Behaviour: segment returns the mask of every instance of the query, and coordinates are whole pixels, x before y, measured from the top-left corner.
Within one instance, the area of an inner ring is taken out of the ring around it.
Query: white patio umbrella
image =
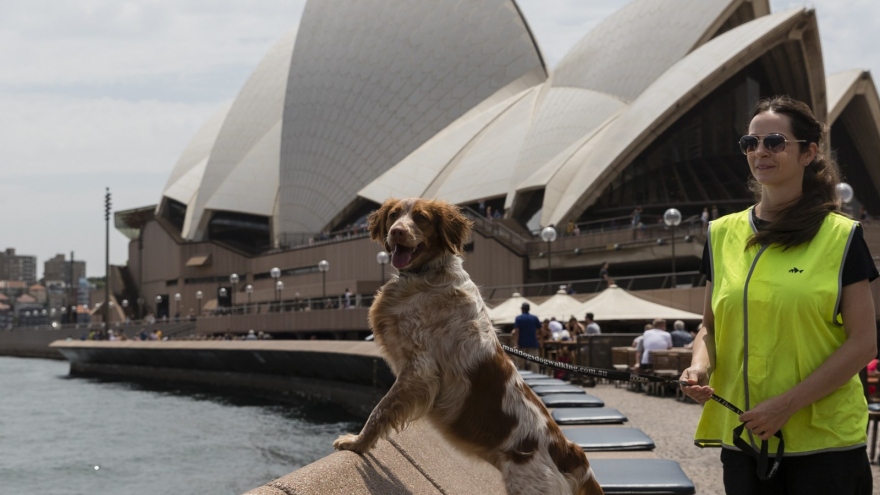
[[[579,307],[574,314],[580,318],[587,312],[593,312],[596,321],[625,320],[652,320],[656,318],[662,318],[670,321],[678,319],[683,320],[702,320],[702,315],[681,310],[642,299],[613,284],[598,295],[584,303],[580,303]]]
[[[535,315],[542,320],[554,317],[564,324],[573,315],[581,320],[583,314],[579,312],[584,303],[567,294],[563,289],[559,291],[536,307],[532,307],[531,313]]]
[[[489,315],[494,324],[498,325],[513,324],[516,317],[520,315],[522,303],[529,303],[532,308],[536,307],[534,303],[515,292],[510,298],[504,301],[497,306],[488,310]]]

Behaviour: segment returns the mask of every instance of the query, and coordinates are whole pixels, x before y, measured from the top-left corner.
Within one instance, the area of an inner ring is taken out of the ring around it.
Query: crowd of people
[[[138,341],[166,341],[170,339],[163,335],[162,329],[156,329],[148,331],[145,329],[133,332],[130,337],[123,328],[110,329],[105,331],[102,327],[99,329],[92,329],[87,332],[83,332],[80,336],[80,340],[84,341],[88,340],[103,341],[127,341],[131,340]],[[69,336],[68,340],[73,340]]]
[[[575,341],[581,335],[594,335],[601,334],[601,327],[596,323],[593,312],[586,313],[583,322],[572,314],[564,324],[553,316],[541,320],[536,316],[530,313],[531,308],[529,303],[522,303],[521,308],[522,313],[515,319],[511,339],[513,347],[534,356],[539,356],[546,342],[554,342]],[[560,362],[571,362],[571,354],[567,346],[561,346],[557,358]],[[517,358],[517,364],[520,369],[527,369],[538,372],[538,366],[534,363],[527,363],[525,359]]]
[[[650,372],[653,368],[651,351],[667,350],[674,347],[683,348],[692,348],[697,329],[688,331],[684,322],[680,319],[674,322],[672,332],[668,331],[665,319],[656,317],[651,323],[646,325],[644,333],[638,336],[633,340],[632,347],[636,349],[639,357],[639,363],[635,370],[639,372]]]

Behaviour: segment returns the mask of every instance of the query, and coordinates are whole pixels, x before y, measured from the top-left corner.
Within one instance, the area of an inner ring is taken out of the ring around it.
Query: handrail
[[[480,287],[484,299],[491,300],[496,292],[504,292],[513,291],[525,296],[541,297],[555,294],[560,287],[577,287],[577,293],[595,293],[600,292],[606,288],[604,279],[598,278],[564,280],[526,284],[514,284]],[[632,290],[634,285],[640,282],[655,280],[653,289],[670,289],[672,272],[657,274],[621,276],[614,276],[614,284],[626,290]],[[682,271],[675,273],[676,277],[683,280],[688,278],[697,279],[693,286],[705,286],[705,277],[697,271]]]
[[[529,241],[498,221],[490,220],[467,206],[461,208],[464,215],[473,221],[475,230],[488,237],[494,238],[521,256],[527,255],[527,243]]]

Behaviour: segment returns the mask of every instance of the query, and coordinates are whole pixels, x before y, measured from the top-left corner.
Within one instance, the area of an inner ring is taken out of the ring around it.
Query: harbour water
[[[338,408],[302,403],[280,403],[257,398],[175,386],[68,377],[69,364],[64,361],[0,357],[0,494],[102,495],[106,494],[147,495],[182,493],[195,494],[240,494],[332,453],[332,441],[341,433],[359,430],[359,421]]]

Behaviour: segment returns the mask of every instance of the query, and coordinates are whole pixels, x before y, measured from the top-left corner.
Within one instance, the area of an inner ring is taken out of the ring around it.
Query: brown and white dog
[[[334,443],[335,449],[365,453],[393,430],[399,431],[418,418],[426,417],[459,450],[483,458],[501,471],[509,494],[569,494],[590,495],[602,493],[583,451],[565,438],[536,395],[524,383],[500,345],[478,289],[464,269],[460,255],[470,235],[471,224],[456,207],[439,201],[419,199],[388,200],[368,218],[371,238],[383,244],[392,256],[392,265],[400,271],[379,292],[369,314],[371,328],[383,354],[398,379],[374,409],[359,435],[341,435]]]

